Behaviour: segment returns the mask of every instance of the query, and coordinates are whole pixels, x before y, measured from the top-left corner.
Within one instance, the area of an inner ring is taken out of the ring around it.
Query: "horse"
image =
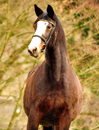
[[[82,102],[82,88],[79,80],[72,68],[70,64],[69,58],[67,56],[67,49],[65,35],[63,28],[60,21],[54,11],[54,10],[51,5],[47,5],[47,11],[45,12],[35,4],[34,6],[37,17],[33,25],[35,32],[30,43],[28,47],[28,51],[30,55],[36,58],[37,57],[41,54],[41,52],[45,51],[45,60],[41,63],[35,66],[29,73],[27,79],[26,87],[24,93],[24,109],[27,116],[28,117],[27,130],[38,130],[39,123],[43,126],[43,130],[69,130],[71,122],[80,114]]]

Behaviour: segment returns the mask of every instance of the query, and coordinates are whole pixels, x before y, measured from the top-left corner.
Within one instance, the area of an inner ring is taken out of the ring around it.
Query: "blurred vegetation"
[[[22,102],[23,97],[24,89],[28,72],[37,64],[44,60],[44,53],[37,59],[30,57],[27,51],[27,48],[31,40],[34,31],[32,27],[33,23],[36,18],[33,5],[36,3],[44,10],[46,10],[47,4],[51,4],[54,8],[55,11],[63,26],[65,33],[67,41],[68,52],[68,56],[70,59],[71,64],[74,70],[78,76],[81,82],[83,90],[83,99],[82,110],[80,116],[73,122],[71,126],[71,130],[99,130],[99,0],[54,0],[50,1],[48,0],[44,1],[38,0],[25,0],[21,1],[15,0],[0,0],[0,130],[25,130],[26,128],[27,118],[23,110],[23,100]]]

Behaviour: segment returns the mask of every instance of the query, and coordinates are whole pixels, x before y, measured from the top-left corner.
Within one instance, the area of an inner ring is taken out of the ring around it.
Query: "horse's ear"
[[[54,20],[55,18],[55,14],[53,8],[49,5],[48,4],[47,10],[48,16]]]
[[[35,4],[34,4],[35,12],[38,17],[40,15],[44,12]]]

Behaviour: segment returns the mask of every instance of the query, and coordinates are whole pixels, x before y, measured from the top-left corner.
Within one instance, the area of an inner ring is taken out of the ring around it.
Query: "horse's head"
[[[38,57],[40,53],[44,51],[47,47],[51,47],[53,45],[54,41],[52,43],[52,45],[49,44],[50,41],[54,39],[51,38],[54,37],[55,37],[55,24],[56,26],[55,18],[55,14],[53,9],[49,4],[47,8],[47,13],[44,13],[37,5],[33,6],[35,7],[35,12],[38,17],[36,21],[34,22],[33,26],[35,30],[35,32],[33,36],[32,40],[28,47],[28,51],[32,56],[37,57]]]

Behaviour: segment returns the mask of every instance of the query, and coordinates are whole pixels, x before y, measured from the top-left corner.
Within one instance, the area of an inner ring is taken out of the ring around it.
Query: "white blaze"
[[[49,23],[45,21],[38,21],[37,24],[37,29],[34,35],[39,35],[40,36],[45,35],[46,28]],[[41,38],[37,37],[33,37],[31,41],[31,42],[28,47],[30,51],[31,50],[32,50],[36,48],[37,48],[38,51],[40,51],[39,48],[39,46],[41,42]]]

